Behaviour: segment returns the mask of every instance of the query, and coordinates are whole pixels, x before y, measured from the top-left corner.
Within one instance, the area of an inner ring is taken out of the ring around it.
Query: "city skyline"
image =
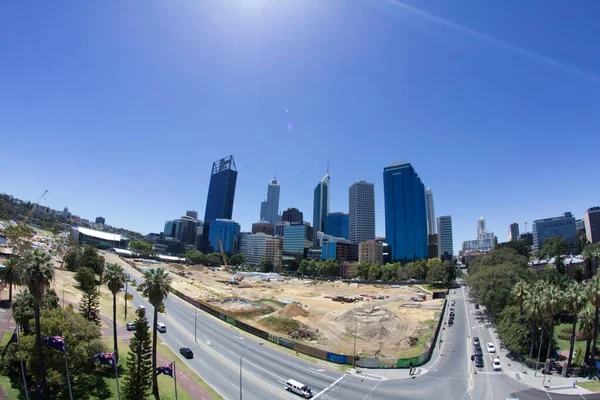
[[[45,188],[50,192],[43,206],[68,210],[89,220],[101,214],[109,224],[145,233],[160,231],[164,223],[190,209],[204,210],[211,161],[232,153],[240,170],[233,215],[246,231],[257,218],[257,202],[264,197],[264,184],[275,172],[283,185],[279,208],[298,207],[311,221],[314,184],[321,178],[324,161],[329,159],[336,173],[331,192],[331,210],[347,212],[347,189],[356,179],[375,183],[376,236],[385,236],[382,168],[397,159],[408,158],[435,193],[435,215],[452,215],[455,252],[464,240],[473,239],[473,221],[486,214],[488,229],[504,236],[509,223],[519,222],[522,232],[531,232],[533,220],[548,218],[570,209],[579,220],[588,208],[599,205],[600,189],[594,184],[595,160],[573,151],[561,152],[562,165],[548,163],[531,175],[537,154],[555,154],[564,148],[564,139],[595,149],[600,143],[596,101],[600,94],[600,61],[593,52],[600,29],[594,18],[600,10],[600,3],[577,9],[561,1],[543,2],[545,13],[538,12],[539,0],[515,16],[514,4],[450,3],[437,0],[424,2],[406,1],[426,14],[385,3],[378,6],[363,2],[347,4],[334,0],[326,8],[311,0],[293,7],[275,2],[259,11],[253,3],[235,10],[223,3],[203,3],[183,12],[172,4],[151,4],[141,9],[125,8],[118,4],[41,4],[33,9],[14,2],[3,9],[7,21],[24,21],[12,25],[0,42],[1,52],[12,56],[3,66],[8,79],[0,94],[2,109],[3,162],[12,170],[3,176],[2,191],[34,202]],[[547,190],[560,181],[579,189],[576,197],[564,190]],[[167,162],[174,149],[185,162]],[[479,35],[446,23],[446,19],[483,35]],[[505,207],[507,193],[516,201]],[[334,9],[343,9],[342,24]],[[27,148],[27,155],[10,149]],[[507,18],[516,19],[515,23],[502,24]],[[352,27],[364,23],[364,32]],[[122,22],[135,19],[138,26]]]

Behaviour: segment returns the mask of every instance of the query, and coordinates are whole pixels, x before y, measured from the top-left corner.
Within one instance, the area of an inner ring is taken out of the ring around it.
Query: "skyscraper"
[[[283,212],[281,221],[285,222],[294,223],[302,223],[303,221],[303,213],[296,208],[288,208],[287,210]]]
[[[358,244],[375,238],[375,218],[374,195],[374,184],[363,181],[357,181],[352,184],[349,189],[349,238],[352,243]]]
[[[325,219],[326,215],[329,213],[330,195],[330,175],[328,169],[327,172],[315,188],[314,193],[313,218],[313,228],[318,231],[324,231]]]
[[[482,217],[477,221],[477,239],[483,239],[483,235],[486,231],[486,224],[485,219],[486,218]]]
[[[509,241],[515,241],[519,239],[519,226],[517,222],[513,223],[509,226],[509,231],[508,233],[509,237]]]
[[[324,233],[330,235],[337,237],[348,239],[348,233],[349,228],[348,223],[348,214],[340,212],[330,213],[326,216],[325,230]]]
[[[279,219],[279,208],[280,186],[279,182],[274,177],[270,182],[269,180],[267,196],[263,202],[261,202],[261,206],[260,221],[269,223],[274,225]]]
[[[174,238],[175,237],[176,229],[176,221],[172,220],[168,221],[166,221],[165,224],[163,232],[165,237],[170,237]]]
[[[395,163],[384,169],[383,177],[384,181],[385,225],[387,242],[392,246],[392,262],[404,262],[427,258],[428,253],[427,223],[425,197],[425,189],[421,180],[409,162]]]
[[[452,220],[451,216],[442,216],[437,218],[438,242],[438,257],[441,259],[450,259],[453,255],[453,241]]]
[[[198,220],[198,212],[194,210],[190,210],[186,211],[186,216],[190,217],[196,220]]]
[[[576,225],[575,220],[571,212],[567,212],[562,215],[564,216],[537,220],[533,220],[533,251],[536,252],[541,249],[545,240],[552,237],[558,236],[567,239],[569,248],[568,249],[569,252],[575,252],[575,247]]]
[[[432,191],[430,187],[426,188],[426,197],[427,217],[428,231],[428,235],[433,235],[436,233],[435,220],[434,203]]]
[[[233,156],[229,156],[213,163],[211,176],[206,205],[204,222],[209,223],[218,219],[232,219],[235,192],[238,172],[237,171]]]
[[[591,243],[595,243],[600,242],[600,207],[592,207],[587,210],[584,214],[584,223],[587,241]]]

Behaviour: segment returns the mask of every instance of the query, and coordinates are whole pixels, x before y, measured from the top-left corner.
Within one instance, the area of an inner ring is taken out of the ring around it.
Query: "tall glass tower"
[[[211,222],[217,219],[232,219],[234,199],[238,172],[232,155],[229,156],[213,163],[213,164],[206,205],[204,222]]]
[[[384,192],[386,240],[392,248],[392,253],[391,257],[393,262],[405,262],[428,258],[427,218],[426,213],[425,188],[421,180],[410,163],[403,162],[394,164],[384,169]]]
[[[426,188],[426,202],[427,212],[428,234],[433,236],[436,232],[435,213],[434,207],[434,203],[432,191],[430,187]]]
[[[266,199],[261,203],[260,221],[269,223],[274,225],[279,219],[278,209],[279,211],[280,183],[274,178],[268,183],[268,190]]]
[[[327,172],[315,188],[314,193],[313,220],[313,228],[318,231],[324,232],[325,226],[325,218],[329,212],[330,196],[330,175],[328,169]]]

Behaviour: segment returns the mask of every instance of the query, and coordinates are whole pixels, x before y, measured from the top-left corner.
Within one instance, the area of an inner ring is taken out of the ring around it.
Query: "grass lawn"
[[[588,381],[584,382],[578,382],[578,386],[580,386],[591,391],[596,392],[600,392],[600,381]]]
[[[19,396],[17,395],[22,391],[15,389],[11,388],[11,384],[9,378],[5,376],[0,376],[0,385],[3,389],[7,396],[7,400],[18,400]]]
[[[425,352],[430,344],[437,325],[437,320],[429,320],[422,323],[428,327],[421,330],[417,337],[418,341],[417,341],[416,345],[409,348],[398,351],[399,352],[394,355],[399,358],[408,358],[415,357],[419,356]]]

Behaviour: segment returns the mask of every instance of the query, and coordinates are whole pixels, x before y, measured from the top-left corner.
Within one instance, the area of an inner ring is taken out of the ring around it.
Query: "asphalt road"
[[[473,303],[468,301],[466,288],[462,287],[450,293],[450,300],[456,300],[454,326],[448,327],[445,323],[440,337],[442,341],[439,355],[424,367],[428,372],[410,379],[383,380],[376,377],[377,370],[364,371],[358,375],[339,372],[339,368],[309,362],[289,351],[283,351],[268,342],[260,346],[258,338],[245,334],[216,318],[200,311],[196,315],[193,307],[171,295],[165,303],[167,314],[159,314],[159,322],[165,322],[169,332],[159,335],[165,344],[178,354],[179,347],[190,347],[194,352],[194,360],[185,360],[181,356],[177,363],[185,363],[191,368],[226,399],[240,399],[240,355],[245,351],[243,366],[243,398],[248,400],[279,399],[299,399],[283,389],[287,379],[295,379],[309,386],[315,394],[315,399],[373,400],[382,399],[440,399],[449,400],[517,398],[523,400],[565,400],[569,399],[600,400],[600,394],[580,396],[559,395],[531,388],[517,380],[506,371],[493,371],[491,365],[492,355],[485,353],[485,343],[493,341],[490,332],[482,325]],[[473,353],[472,339],[475,335],[480,338],[484,352],[484,368],[476,368],[470,358]],[[143,303],[150,315],[151,305],[133,289],[135,307]],[[195,318],[197,318],[197,343],[194,339]],[[139,280],[140,274],[129,269],[130,274]],[[448,306],[444,320],[448,317]]]

